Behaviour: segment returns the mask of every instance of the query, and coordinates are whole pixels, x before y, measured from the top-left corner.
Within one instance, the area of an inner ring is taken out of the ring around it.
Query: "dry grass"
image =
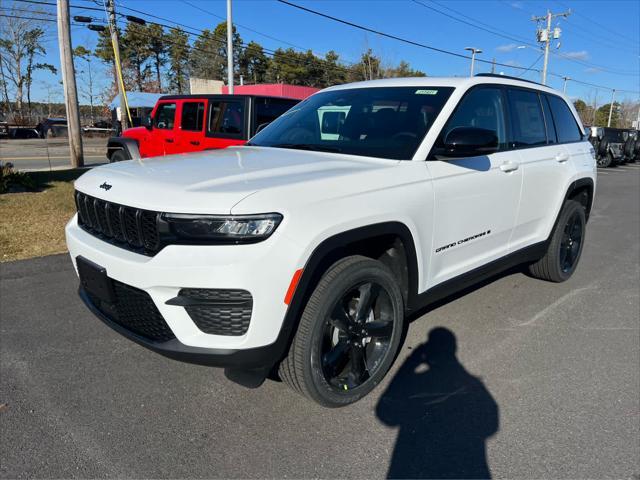
[[[11,193],[0,194],[0,262],[4,262],[65,252],[66,248],[64,234],[64,228],[69,219],[73,216],[75,209],[73,195],[73,181],[82,171],[64,171],[66,172],[41,173],[33,174],[34,179],[41,188],[39,192]]]

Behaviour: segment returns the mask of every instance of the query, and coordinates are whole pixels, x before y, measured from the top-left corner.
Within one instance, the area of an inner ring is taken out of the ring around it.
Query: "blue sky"
[[[465,54],[464,47],[482,48],[483,53],[477,58],[530,68],[541,55],[535,48],[535,23],[531,21],[531,15],[544,15],[549,8],[552,12],[574,11],[568,19],[558,18],[553,23],[562,29],[559,50],[554,40],[553,50],[564,56],[551,55],[549,71],[586,82],[634,92],[640,91],[640,2],[634,0],[622,1],[537,1],[503,0],[484,1],[410,0],[327,0],[321,1],[291,0],[298,4],[324,13],[431,46]],[[270,49],[295,45],[321,54],[334,49],[345,62],[356,61],[362,51],[369,47],[382,56],[385,62],[395,64],[402,59],[431,76],[468,75],[470,61],[441,54],[361,31],[270,0],[234,0],[234,21],[244,41],[255,40]],[[226,2],[213,0],[115,0],[122,7],[130,7],[178,22],[198,30],[214,27],[226,14]],[[55,93],[55,81],[41,73],[34,86],[35,99],[46,99],[47,91]],[[569,81],[566,93],[572,97],[593,98],[597,88]],[[96,34],[83,27],[73,27],[73,43],[92,46]],[[49,37],[47,61],[57,66],[58,54],[54,29]],[[436,12],[434,8],[456,18],[499,32],[501,36],[468,25]],[[598,89],[598,103],[607,103],[611,95],[610,90]],[[615,99],[640,99],[639,93],[618,92]],[[563,79],[550,77],[549,84],[561,90]],[[71,5],[96,6],[89,0],[71,0]],[[517,76],[520,71],[498,66],[498,71]],[[72,9],[72,14],[87,14],[100,17],[100,12],[89,12]],[[539,80],[540,74],[536,72],[526,72],[524,78]],[[489,71],[491,66],[487,64],[476,64],[476,71]],[[55,6],[41,8],[54,13]],[[542,58],[533,67],[542,68]],[[28,4],[15,2],[20,9]],[[12,3],[5,0],[3,10]],[[47,80],[54,88],[44,86]],[[189,3],[209,12],[205,13]],[[571,62],[570,58],[583,63]]]

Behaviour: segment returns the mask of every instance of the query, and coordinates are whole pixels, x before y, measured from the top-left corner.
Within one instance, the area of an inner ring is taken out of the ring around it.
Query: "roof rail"
[[[503,78],[531,83],[538,85],[540,85],[547,86],[538,82],[531,80],[521,78],[512,76],[498,74],[488,73],[479,73],[474,76],[478,77],[482,77]]]

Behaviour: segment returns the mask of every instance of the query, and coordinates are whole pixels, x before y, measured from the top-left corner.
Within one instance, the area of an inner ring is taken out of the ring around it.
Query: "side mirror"
[[[271,122],[267,122],[260,124],[256,129],[255,134],[259,133],[262,130],[268,126]]]
[[[153,123],[151,116],[147,115],[148,116],[143,117],[142,121],[142,125],[151,131]]]
[[[498,151],[499,147],[498,137],[495,131],[481,128],[471,127],[457,127],[450,131],[447,135],[444,141],[444,150],[443,155],[449,157],[469,157],[485,155]]]

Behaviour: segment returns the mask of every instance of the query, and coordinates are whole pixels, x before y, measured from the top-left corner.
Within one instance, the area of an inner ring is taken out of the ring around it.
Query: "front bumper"
[[[284,299],[293,274],[299,267],[296,263],[298,247],[277,231],[266,241],[248,245],[202,246],[169,245],[153,257],[144,256],[102,241],[79,227],[75,216],[66,227],[67,246],[77,270],[76,258],[81,256],[104,268],[109,278],[142,291],[148,295],[175,337],[167,342],[157,342],[141,336],[114,322],[93,303],[86,292],[80,291],[81,298],[95,314],[115,330],[134,341],[165,356],[194,363],[225,367],[243,366],[250,368],[269,365],[276,350],[280,352],[283,346],[278,343],[287,309]],[[184,289],[242,289],[251,293],[253,302],[248,330],[242,335],[218,335],[203,332],[193,320],[184,307],[170,302]]]
[[[164,356],[172,359],[194,364],[219,367],[239,368],[250,370],[270,367],[276,364],[282,355],[282,347],[276,342],[267,346],[248,349],[230,349],[193,347],[182,343],[176,338],[163,342],[155,342],[134,333],[115,322],[99,310],[85,290],[81,286],[77,292],[85,305],[103,322],[117,332],[140,345]]]

